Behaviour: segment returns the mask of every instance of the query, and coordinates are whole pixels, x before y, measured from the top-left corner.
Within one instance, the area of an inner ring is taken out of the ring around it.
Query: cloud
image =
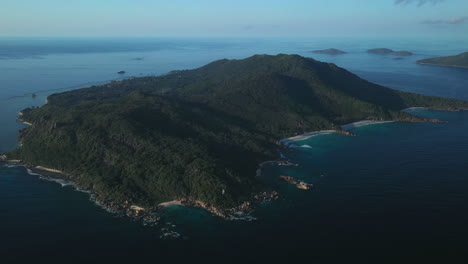
[[[416,2],[418,3],[418,6],[421,6],[427,3],[437,4],[446,0],[395,0],[395,4],[408,4]]]
[[[463,16],[465,17],[459,17],[446,20],[428,20],[421,22],[424,24],[452,24],[450,25],[462,24],[468,22],[468,16]]]

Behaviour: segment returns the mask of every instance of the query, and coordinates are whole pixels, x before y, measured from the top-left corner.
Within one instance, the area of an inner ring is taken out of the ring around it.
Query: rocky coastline
[[[25,167],[30,175],[39,176],[43,179],[61,184],[63,186],[71,186],[77,190],[88,193],[90,196],[90,200],[106,211],[119,217],[128,217],[136,221],[141,221],[143,225],[147,225],[152,226],[157,225],[160,219],[160,215],[161,207],[157,206],[149,208],[145,208],[132,204],[128,201],[121,202],[105,199],[98,194],[87,188],[85,188],[78,182],[73,180],[73,178],[69,175],[61,171],[40,166],[32,166],[28,164],[24,164],[19,160],[8,160],[6,155],[0,155],[0,165],[4,164],[8,164]]]
[[[135,221],[139,221],[145,226],[158,226],[161,222],[161,214],[166,206],[160,204],[150,207],[143,207],[136,205],[130,201],[123,201],[123,202],[107,199],[90,189],[84,187],[70,175],[59,170],[47,168],[42,166],[32,166],[27,164],[23,164],[20,160],[8,160],[6,155],[0,155],[0,164],[12,164],[25,167],[31,175],[39,175],[43,179],[63,184],[62,186],[68,185],[73,187],[77,190],[89,193],[91,201],[106,211],[119,217],[127,217]],[[251,221],[256,219],[251,215],[257,206],[263,202],[275,200],[279,198],[279,193],[275,191],[262,191],[251,195],[250,199],[233,208],[220,208],[205,202],[189,198],[181,198],[177,200],[177,204],[181,206],[194,207],[203,209],[215,215],[228,220],[238,220]]]
[[[236,207],[224,209],[201,201],[190,198],[182,198],[177,201],[179,206],[193,207],[203,209],[215,215],[227,220],[240,220],[251,221],[256,219],[251,216],[257,206],[263,202],[270,201],[278,199],[279,195],[277,191],[264,191],[252,195],[252,197],[248,200]],[[128,201],[120,202],[103,199],[98,195],[91,193],[90,198],[93,201],[98,205],[110,213],[123,217],[129,217],[135,220],[141,221],[143,225],[154,226],[159,224],[161,219],[161,214],[166,206],[158,205],[151,207],[145,207],[145,208],[133,205]]]
[[[144,226],[154,226],[159,224],[161,219],[161,213],[165,206],[157,205],[150,207],[142,207],[135,204],[130,201],[116,201],[107,199],[94,192],[88,188],[84,188],[76,178],[71,175],[56,169],[52,169],[41,166],[33,166],[30,164],[24,164],[19,160],[8,160],[7,155],[0,155],[0,163],[8,163],[26,167],[27,169],[37,171],[39,175],[45,175],[51,179],[59,179],[70,182],[70,185],[81,191],[84,191],[90,194],[90,199],[106,211],[120,217],[128,217],[136,221],[141,221]],[[263,191],[252,195],[248,200],[233,208],[220,208],[208,203],[187,197],[177,199],[177,203],[182,206],[196,207],[201,208],[213,214],[228,220],[245,220],[250,221],[256,219],[250,215],[258,205],[266,201],[270,201],[278,199],[279,195],[277,191]],[[358,126],[387,122],[389,121],[379,121],[365,120],[342,126],[333,130],[316,131],[283,139],[278,142],[279,147],[288,148],[293,147],[294,141],[303,140],[319,134],[340,133],[349,136],[355,136],[351,132],[347,131],[351,125]],[[260,164],[257,171],[257,176],[259,176],[264,165],[272,163],[283,166],[299,166],[283,159],[275,161],[267,161]],[[298,188],[305,189],[306,184],[302,184],[294,179],[282,178],[287,182],[295,184]],[[425,119],[419,122],[443,123],[445,122],[435,119]],[[458,111],[462,109],[449,109],[449,111]],[[403,111],[420,108],[410,108]]]
[[[299,180],[295,178],[294,177],[281,175],[282,176],[279,176],[280,179],[290,184],[295,186],[297,189],[306,190],[310,190],[313,186],[313,184],[307,183],[303,181]]]

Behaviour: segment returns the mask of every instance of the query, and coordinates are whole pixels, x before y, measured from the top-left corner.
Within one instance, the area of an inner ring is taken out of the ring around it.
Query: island
[[[331,49],[317,50],[311,51],[312,53],[323,54],[336,55],[347,54],[347,52],[340,50],[332,48]]]
[[[2,156],[3,160],[15,160],[30,168],[43,168],[62,173],[63,177],[91,193],[96,201],[111,212],[125,212],[136,217],[145,217],[162,203],[177,204],[202,207],[222,217],[233,218],[251,210],[261,201],[277,197],[275,191],[259,180],[258,168],[267,161],[280,160],[278,149],[285,148],[280,139],[297,136],[311,131],[342,130],[341,125],[361,120],[413,122],[438,122],[400,111],[413,106],[447,110],[468,109],[467,101],[427,96],[394,90],[369,82],[338,66],[297,55],[257,55],[241,60],[222,59],[196,69],[175,71],[161,76],[133,78],[96,86],[50,95],[46,105],[22,110],[21,120],[31,125],[20,131],[20,147]]]
[[[453,67],[468,68],[468,52],[466,52],[455,56],[439,57],[426,59],[417,61],[418,64],[427,65],[433,65],[440,66]]]
[[[390,49],[384,48],[378,48],[376,49],[371,49],[367,50],[367,53],[382,55],[386,55],[401,56],[410,56],[414,54],[408,51],[395,51]]]

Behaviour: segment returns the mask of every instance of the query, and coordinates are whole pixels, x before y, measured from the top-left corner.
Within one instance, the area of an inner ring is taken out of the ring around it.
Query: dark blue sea
[[[165,213],[163,225],[182,234],[183,238],[176,240],[162,240],[160,227],[146,227],[128,219],[115,217],[91,202],[88,195],[71,187],[44,180],[28,172],[25,167],[7,166],[0,167],[0,258],[7,262],[42,263],[46,260],[77,261],[112,263],[127,262],[195,263],[213,256],[221,263],[228,261],[278,260],[282,257],[301,258],[309,263],[380,263],[392,260],[402,263],[408,260],[419,263],[442,259],[444,263],[457,263],[468,259],[468,112],[449,112],[413,110],[415,114],[449,121],[445,124],[414,123],[388,123],[354,128],[355,137],[333,134],[317,136],[297,143],[299,147],[284,154],[299,167],[268,166],[263,174],[267,179],[282,175],[291,175],[315,184],[311,191],[303,191],[286,184],[279,184],[280,199],[263,205],[254,213],[255,221],[249,222],[223,220],[199,209],[172,207]],[[368,80],[391,88],[424,94],[468,100],[468,69],[416,65],[415,61],[428,57],[457,54],[466,51],[468,39],[255,39],[102,39],[0,38],[0,153],[16,148],[18,132],[24,125],[16,121],[18,111],[31,106],[41,106],[50,94],[124,78],[163,74],[173,70],[196,68],[217,59],[241,59],[256,54],[297,54],[336,64]],[[413,51],[415,55],[401,59],[364,53],[368,49],[382,47]],[[308,51],[325,48],[337,48],[350,52],[344,55],[317,55]],[[115,73],[125,69],[124,77]]]

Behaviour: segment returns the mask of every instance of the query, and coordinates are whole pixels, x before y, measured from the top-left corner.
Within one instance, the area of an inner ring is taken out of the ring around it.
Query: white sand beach
[[[168,207],[178,205],[180,205],[178,206],[182,205],[182,202],[178,200],[172,200],[174,201],[164,202],[159,204],[159,206],[164,207]]]
[[[319,130],[321,131],[316,131],[310,132],[295,136],[283,139],[280,140],[281,143],[286,146],[293,146],[294,142],[308,139],[314,136],[320,135],[324,135],[334,133],[339,133],[339,131],[335,130]],[[343,125],[342,124],[341,129],[346,131],[350,129],[351,129],[368,125],[377,124],[388,123],[395,122],[393,121],[382,121],[366,120],[362,120],[360,121],[355,122],[348,124]]]
[[[19,121],[24,124],[29,126],[33,126],[33,124],[32,123],[20,120]]]
[[[143,211],[146,209],[144,208],[136,205],[132,205],[131,207],[130,205],[130,209],[136,211]]]
[[[63,172],[59,170],[48,168],[41,166],[36,166],[35,169],[42,170],[42,171],[46,171],[56,173],[63,174]]]
[[[340,127],[344,130],[347,130],[359,127],[376,124],[388,123],[395,122],[393,121],[382,121],[366,120],[362,120],[356,122],[344,125],[343,125]]]
[[[294,141],[298,141],[305,140],[311,137],[319,135],[322,135],[334,133],[338,132],[335,130],[321,130],[319,131],[309,132],[307,133],[291,137],[280,140],[281,143],[285,145],[288,145],[294,142]]]
[[[401,111],[414,110],[426,110],[430,108],[424,107],[408,107],[410,108],[406,108]]]

